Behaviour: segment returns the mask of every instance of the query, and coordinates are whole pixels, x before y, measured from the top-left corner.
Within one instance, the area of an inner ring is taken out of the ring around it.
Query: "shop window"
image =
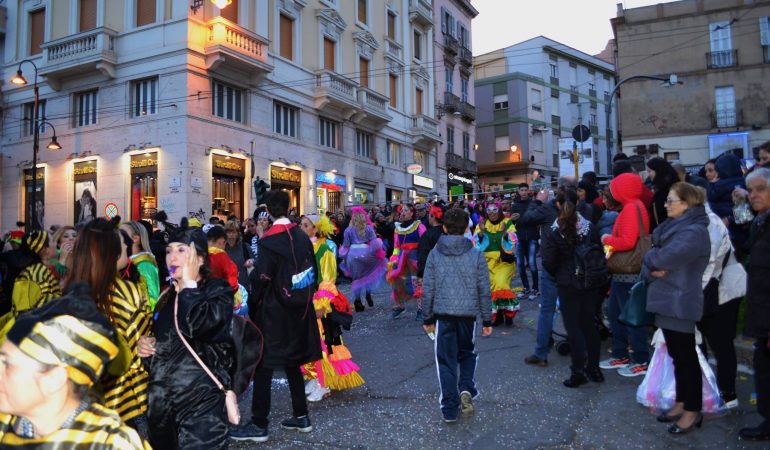
[[[97,117],[97,90],[93,90],[75,94],[75,121],[74,126],[79,127],[97,124],[96,123]]]
[[[243,212],[243,198],[245,171],[245,160],[217,154],[212,154],[212,215],[224,220],[233,215],[240,219],[244,217]]]
[[[239,122],[243,121],[243,102],[244,90],[218,81],[213,81],[212,114],[218,117]]]
[[[131,81],[132,105],[132,113],[134,117],[150,115],[157,113],[158,91],[158,77],[144,79]]]
[[[74,195],[74,224],[78,225],[87,223],[99,216],[97,209],[97,163],[95,159],[90,161],[78,162],[73,165]]]
[[[278,102],[274,102],[274,132],[287,136],[293,137],[297,137],[297,126],[299,111],[297,108]]]
[[[158,164],[158,156],[157,152],[153,152],[136,155],[131,155],[130,168],[132,184],[131,191],[131,209],[130,214],[131,220],[150,220],[155,212],[157,212]]]
[[[23,112],[22,116],[23,120],[23,136],[30,136],[34,134],[34,129],[35,125],[34,120],[34,102],[30,102],[23,105]],[[38,123],[46,119],[46,100],[39,100],[38,105]],[[46,125],[40,125],[40,133],[44,133],[46,129]]]
[[[33,205],[32,194],[33,190],[32,183],[33,178],[31,169],[24,169],[25,189],[25,198],[24,203],[25,211],[24,215],[26,223],[29,229],[45,229],[45,223],[44,219],[45,209],[45,168],[39,166],[34,173],[36,178],[34,202],[34,217],[32,205]]]

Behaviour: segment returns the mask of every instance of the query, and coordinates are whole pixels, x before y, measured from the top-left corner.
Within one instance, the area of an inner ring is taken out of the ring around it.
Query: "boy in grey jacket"
[[[441,237],[427,259],[423,280],[423,297],[424,327],[427,333],[435,333],[435,350],[440,388],[440,404],[444,421],[448,423],[456,422],[460,409],[465,415],[473,412],[472,399],[478,395],[474,379],[477,357],[475,349],[475,334],[476,318],[480,315],[483,322],[482,336],[490,336],[492,332],[492,306],[488,268],[483,253],[473,247],[472,243],[463,236],[468,226],[468,214],[460,209],[450,209],[444,216],[444,231],[448,234]]]

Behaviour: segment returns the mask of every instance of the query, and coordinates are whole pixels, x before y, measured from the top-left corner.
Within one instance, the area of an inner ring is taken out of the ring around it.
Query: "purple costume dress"
[[[381,239],[377,238],[371,225],[366,226],[363,238],[358,233],[355,226],[351,225],[345,230],[343,244],[339,250],[339,255],[343,260],[341,267],[346,276],[352,278],[352,296],[357,299],[363,294],[369,293],[376,289],[383,280],[387,269],[387,263],[386,256]]]

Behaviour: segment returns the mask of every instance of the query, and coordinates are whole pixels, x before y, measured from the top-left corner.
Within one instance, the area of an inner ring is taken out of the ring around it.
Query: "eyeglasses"
[[[664,205],[670,205],[674,203],[680,202],[684,201],[679,199],[676,200],[668,198],[667,198],[664,203]]]

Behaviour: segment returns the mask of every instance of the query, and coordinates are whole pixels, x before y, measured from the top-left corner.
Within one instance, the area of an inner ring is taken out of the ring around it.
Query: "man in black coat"
[[[520,183],[511,208],[511,216],[516,226],[516,232],[518,240],[517,255],[517,268],[519,272],[524,291],[522,297],[528,297],[534,300],[539,294],[539,280],[537,264],[536,260],[539,247],[540,230],[538,225],[519,220],[527,211],[533,201],[528,183]],[[530,292],[530,285],[526,270],[528,265],[532,278],[532,289]]]
[[[307,235],[287,218],[289,203],[288,194],[282,191],[269,191],[266,201],[268,212],[276,219],[271,227],[258,241],[258,253],[256,265],[250,276],[252,295],[249,299],[249,308],[253,321],[261,328],[264,338],[264,351],[262,360],[254,376],[252,408],[252,422],[232,430],[230,436],[233,440],[265,442],[268,438],[271,387],[274,369],[283,369],[287,376],[292,400],[293,416],[281,422],[282,428],[308,432],[312,430],[307,407],[301,365],[321,359],[320,336],[312,300],[317,281],[317,270],[313,246]]]

